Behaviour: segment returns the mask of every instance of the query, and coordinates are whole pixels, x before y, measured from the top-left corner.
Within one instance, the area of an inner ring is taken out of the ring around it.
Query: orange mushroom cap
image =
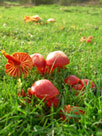
[[[31,88],[31,94],[41,99],[49,100],[50,99],[56,97],[59,93],[58,89],[48,80],[46,79],[41,79],[43,80],[39,80],[34,83]]]
[[[49,53],[46,59],[46,64],[50,69],[53,68],[53,69],[57,67],[60,67],[61,68],[66,65],[69,64],[69,60],[67,56],[66,56],[64,52],[60,51],[55,51],[50,53]],[[53,71],[53,70],[52,69],[52,71]]]
[[[17,78],[22,76],[23,74],[24,76],[25,77],[26,77],[31,69],[32,69],[33,65],[31,57],[26,53],[22,53],[22,52],[15,53],[11,56],[4,51],[2,49],[1,53],[2,52],[4,56],[8,59],[8,63],[5,65],[6,71],[4,71],[12,77],[17,77]]]
[[[24,20],[26,23],[31,22],[32,22],[32,17],[30,16],[25,16]]]

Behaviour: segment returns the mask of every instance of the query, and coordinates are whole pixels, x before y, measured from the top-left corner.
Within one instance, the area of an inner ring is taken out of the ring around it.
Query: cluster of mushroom
[[[68,86],[72,87],[72,89],[76,91],[76,96],[80,94],[83,95],[86,87],[86,86],[90,85],[88,86],[94,90],[96,89],[96,87],[94,83],[95,82],[90,81],[92,80],[86,79],[81,79],[75,76],[75,75],[71,75],[65,79],[65,84],[70,85]]]
[[[25,16],[24,19],[25,23],[31,22],[35,22],[35,24],[40,24],[38,23],[43,24],[42,18],[39,17],[39,15],[34,15],[36,16]],[[50,18],[46,21],[46,25],[47,24],[51,22],[55,22],[55,19],[54,18]]]
[[[82,42],[91,43],[93,40],[94,39],[93,36],[89,36],[87,39],[84,35],[83,37],[81,37],[80,41]]]
[[[33,65],[33,67],[37,67],[37,70],[41,72],[40,73],[44,74],[45,72],[52,73],[55,68],[61,69],[62,68],[66,65],[69,64],[69,60],[67,56],[61,51],[56,51],[49,53],[47,57],[46,56],[46,61],[43,56],[44,55],[38,54],[40,53],[35,53],[31,55],[30,55],[32,59]]]
[[[60,69],[64,68],[68,63],[69,65],[69,60],[67,56],[64,52],[60,51],[56,51],[49,53],[45,61],[44,56],[38,53],[35,53],[31,55],[29,55],[26,53],[15,53],[11,56],[4,51],[2,51],[3,54],[8,60],[7,64],[5,65],[6,71],[6,73],[10,75],[11,77],[15,77],[20,78],[23,74],[25,78],[29,73],[33,67],[36,67],[39,72],[43,74],[47,72],[48,74],[53,72],[56,68]],[[59,91],[50,81],[46,79],[36,81],[28,90],[27,95],[31,100],[31,96],[34,96],[44,101],[48,107],[51,107],[52,105],[56,108],[59,104],[59,98],[56,96],[59,96]],[[73,89],[77,91],[76,95],[78,95],[79,91],[84,91],[87,84],[90,83],[92,88],[96,88],[95,84],[90,80],[86,79],[82,79],[82,80],[77,77],[73,75],[71,75],[65,79],[65,84],[72,86]],[[66,105],[68,106],[65,106],[64,111],[69,114],[69,113],[73,112],[78,115],[80,114],[84,114],[84,112],[79,108],[77,113],[76,108],[77,106],[74,107],[70,105]],[[26,95],[22,88],[18,95],[24,96],[25,97]],[[62,114],[62,111],[61,114],[62,119],[65,119],[66,117],[66,116]],[[30,100],[29,101],[30,103]]]

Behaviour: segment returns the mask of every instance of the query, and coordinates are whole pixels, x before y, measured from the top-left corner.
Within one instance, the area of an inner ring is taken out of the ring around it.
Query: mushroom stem
[[[1,52],[7,59],[12,61],[13,62],[17,65],[20,65],[22,63],[20,61],[14,58],[8,54],[3,50]]]

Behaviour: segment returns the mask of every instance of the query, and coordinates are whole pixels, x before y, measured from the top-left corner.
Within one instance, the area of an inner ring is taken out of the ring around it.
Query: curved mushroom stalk
[[[8,59],[8,63],[5,65],[6,71],[5,70],[6,74],[7,74],[11,76],[12,77],[17,77],[18,78],[22,76],[23,74],[24,76],[25,77],[26,77],[31,69],[32,69],[33,65],[31,57],[27,54],[25,53],[20,52],[16,53],[15,53],[11,56],[8,54],[3,50],[1,51],[4,56]]]

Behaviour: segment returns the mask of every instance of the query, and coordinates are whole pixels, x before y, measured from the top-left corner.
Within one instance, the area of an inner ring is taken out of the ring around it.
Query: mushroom
[[[58,68],[62,68],[66,65],[69,64],[69,60],[67,56],[66,56],[64,52],[60,51],[55,51],[50,53],[49,53],[46,59],[46,66],[48,66],[48,70],[49,72],[53,72],[54,69],[58,67]]]
[[[93,36],[89,36],[88,39],[93,39]]]
[[[85,86],[87,86],[89,84],[91,88],[96,89],[96,87],[94,83],[95,82],[90,81],[92,80],[87,79],[83,79],[81,80],[80,81],[81,85],[85,88]]]
[[[20,96],[25,97],[26,95],[23,89],[21,87],[21,90],[18,90],[18,96]]]
[[[81,84],[77,84],[72,86],[73,90],[77,91],[76,92],[76,96],[80,94],[78,93],[81,93],[83,96],[84,92],[84,89],[82,85]],[[80,91],[81,91],[82,92],[80,92]]]
[[[47,23],[51,23],[50,22],[52,23],[55,22],[55,19],[53,18],[49,18],[47,21]]]
[[[35,53],[29,56],[32,58],[33,66],[33,67],[37,67],[37,70],[41,72],[43,75],[45,71],[46,62],[44,58],[41,54],[37,53]]]
[[[58,104],[58,101],[56,97],[56,96],[60,94],[59,93],[58,89],[51,83],[52,82],[46,79],[41,79],[43,80],[39,80],[34,83],[31,88],[31,93],[34,97],[35,96],[40,99],[44,99],[44,101],[47,101],[47,106],[51,107],[50,106],[53,104],[56,108]]]
[[[86,37],[84,35],[82,38],[81,36],[80,42],[85,42],[86,41]]]
[[[64,80],[65,84],[67,84],[71,86],[78,84],[80,81],[81,80],[77,77],[73,75],[71,75]]]
[[[48,107],[51,107],[52,105],[53,104],[55,108],[58,106],[59,102],[57,97],[55,97],[53,98],[48,100],[46,104]]]
[[[11,57],[9,54],[8,54],[3,50],[1,51],[4,56],[8,59],[8,63],[5,65],[6,71],[4,71],[12,77],[17,77],[18,78],[22,76],[23,74],[24,76],[25,77],[26,77],[31,69],[32,69],[33,65],[31,57],[26,53],[21,52],[13,53]]]
[[[77,119],[81,119],[77,117],[77,116],[79,116],[79,115],[84,115],[85,113],[84,111],[80,109],[80,107],[77,106],[68,105],[64,106],[64,111],[65,113],[70,114],[68,118],[70,119],[73,119],[74,118],[77,121]],[[62,110],[60,116],[62,120],[65,120],[66,119],[66,115],[64,115],[62,114]],[[72,114],[72,117],[70,116]],[[75,117],[74,116],[75,115]],[[76,116],[76,115],[78,115]]]
[[[31,17],[32,19],[32,21],[37,22],[41,20],[42,19],[38,16],[40,15],[36,15]]]
[[[32,17],[30,16],[25,16],[24,21],[26,22],[24,23],[32,22]]]

